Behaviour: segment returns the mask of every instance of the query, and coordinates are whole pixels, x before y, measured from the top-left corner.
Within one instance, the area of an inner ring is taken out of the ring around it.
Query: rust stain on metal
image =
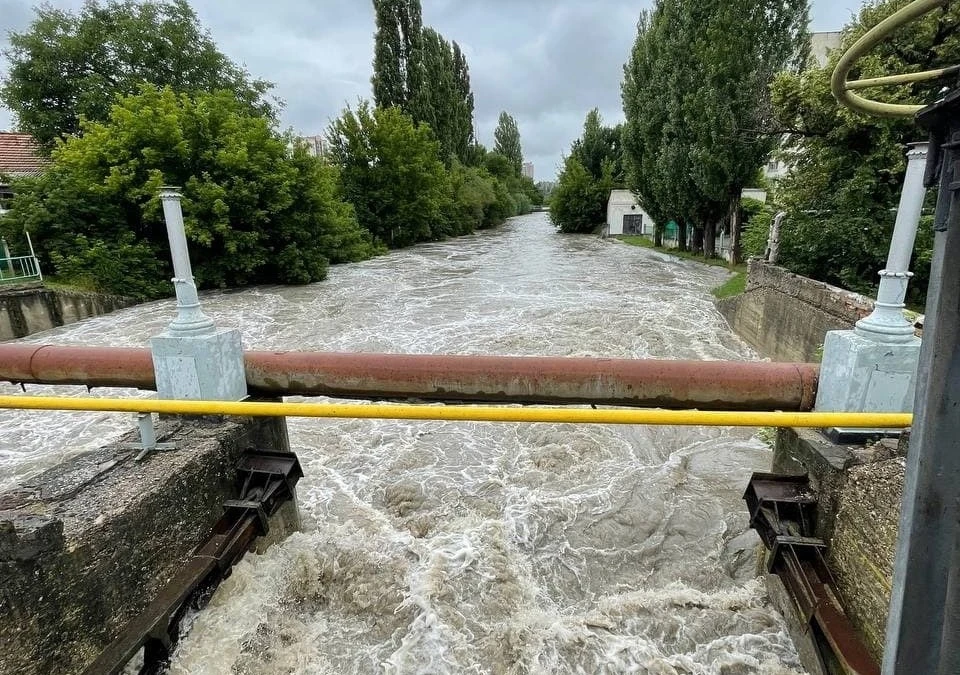
[[[247,382],[252,392],[274,395],[322,396],[376,400],[415,399],[435,401],[605,405],[726,410],[768,410],[805,411],[813,408],[819,369],[818,364],[587,358],[379,354],[359,353],[265,352],[245,352]],[[95,387],[156,388],[152,360],[148,349],[41,346],[9,344],[0,346],[0,380],[29,384],[79,384]]]
[[[873,658],[833,591],[835,582],[824,558],[825,542],[814,536],[817,503],[806,476],[785,476],[755,472],[744,494],[750,516],[750,525],[755,529],[770,552],[769,571],[780,576],[793,599],[797,611],[810,628],[816,645],[820,652],[821,665],[828,673],[835,670],[826,667],[827,663],[837,663],[844,675],[880,675],[879,665]]]

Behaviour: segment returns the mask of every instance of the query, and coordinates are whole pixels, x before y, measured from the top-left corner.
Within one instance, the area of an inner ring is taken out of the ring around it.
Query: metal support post
[[[168,450],[176,450],[176,444],[172,443],[158,443],[154,426],[152,413],[146,412],[137,413],[137,423],[140,436],[140,443],[127,446],[130,450],[139,450],[139,454],[135,457],[135,461],[142,461],[151,451]]]
[[[175,276],[172,280],[175,286],[177,302],[177,315],[169,327],[169,334],[180,336],[207,335],[215,331],[214,322],[202,312],[191,266],[180,200],[182,196],[175,188],[165,187],[159,192],[163,207]]]
[[[935,239],[923,343],[919,364],[915,419],[908,456],[883,668],[885,675],[954,675],[960,671],[960,629],[958,611],[960,604],[960,409],[960,191],[960,90],[920,112],[917,120],[932,133],[931,156],[928,165],[927,186],[935,185],[938,178],[940,188],[934,225]]]
[[[238,400],[245,398],[247,394],[241,338],[237,330],[218,330],[212,320],[202,312],[191,268],[180,202],[181,196],[174,188],[165,187],[160,190],[175,275],[174,280],[177,302],[177,315],[165,333],[152,339],[151,346],[158,396],[165,399]]]
[[[832,331],[827,334],[824,344],[820,386],[817,397],[816,409],[820,411],[841,411],[910,412],[914,402],[917,366],[920,350],[920,341],[915,335],[914,326],[903,317],[904,301],[910,276],[908,269],[925,196],[924,172],[928,143],[912,144],[907,154],[908,166],[885,269],[880,272],[881,280],[874,312],[857,323],[855,330]],[[830,428],[826,433],[836,442],[863,442],[867,437],[881,435],[881,431]]]
[[[904,318],[903,312],[909,279],[913,276],[909,269],[918,226],[926,194],[924,176],[929,144],[924,142],[910,144],[907,170],[886,266],[879,274],[881,279],[874,311],[856,324],[856,332],[882,342],[909,342],[915,334],[914,326]]]

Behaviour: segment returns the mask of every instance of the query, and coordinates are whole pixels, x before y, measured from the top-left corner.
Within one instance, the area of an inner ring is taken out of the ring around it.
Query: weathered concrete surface
[[[882,657],[886,623],[888,615],[905,472],[905,457],[894,458],[851,468],[842,494],[833,537],[829,551],[829,564],[836,577],[837,587],[847,613],[861,632],[870,649],[880,661]]]
[[[890,594],[909,434],[905,433],[898,439],[883,439],[866,446],[834,444],[817,431],[802,429],[778,429],[772,471],[792,475],[807,473],[818,496],[816,535],[828,544],[827,563],[837,583],[836,590],[846,613],[876,659],[881,661]],[[812,668],[804,658],[804,667]]]
[[[770,265],[758,259],[750,259],[747,285],[743,295],[716,301],[718,309],[736,333],[762,354],[776,361],[806,362],[818,360],[818,352],[828,331],[852,329],[858,320],[868,315],[873,309],[874,301],[863,296],[794,274],[785,269]]]
[[[76,322],[83,319],[104,314],[135,304],[134,299],[117,296],[40,287],[3,290],[0,294],[0,341],[18,338],[59,326]]]
[[[221,502],[235,496],[234,467],[245,448],[288,449],[288,439],[284,420],[165,419],[158,429],[159,440],[177,444],[177,450],[153,453],[137,464],[134,452],[118,443],[80,457],[43,474],[17,490],[0,495],[0,673],[23,675],[80,672],[156,594],[222,515]],[[137,441],[133,433],[124,440],[125,444]]]

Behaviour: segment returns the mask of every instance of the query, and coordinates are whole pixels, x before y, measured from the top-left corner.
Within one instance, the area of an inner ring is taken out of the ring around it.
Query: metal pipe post
[[[910,144],[907,154],[908,164],[902,193],[885,269],[878,272],[881,278],[875,308],[871,314],[858,322],[855,330],[861,335],[883,342],[910,342],[914,335],[914,326],[903,317],[904,302],[911,273],[909,267],[926,192],[924,184],[924,173],[928,151],[928,142]]]
[[[955,571],[960,565],[958,538],[960,510],[960,274],[956,265],[960,257],[960,90],[921,112],[917,120],[931,131],[934,142],[931,166],[939,169],[940,188],[934,225],[935,239],[924,335],[919,365],[914,425],[908,457],[883,667],[884,675],[953,675],[960,648],[960,626],[955,625],[960,594]],[[929,172],[928,186],[936,181],[936,171]]]
[[[177,316],[171,323],[168,330],[172,336],[193,336],[206,335],[215,332],[214,322],[202,312],[191,266],[180,200],[182,196],[174,187],[162,187],[159,195],[162,203],[174,270],[174,282],[177,301]]]

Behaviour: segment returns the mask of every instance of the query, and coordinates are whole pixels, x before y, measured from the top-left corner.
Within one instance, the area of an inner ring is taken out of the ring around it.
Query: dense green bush
[[[764,256],[769,238],[770,227],[776,214],[776,209],[769,204],[750,198],[746,198],[741,200],[742,228],[742,237],[741,241],[742,251],[745,258]]]
[[[448,170],[440,159],[441,148],[429,126],[423,123],[415,124],[412,118],[397,108],[379,109],[362,102],[355,111],[348,109],[331,126],[329,133],[332,160],[340,169],[343,197],[355,206],[359,222],[380,241],[393,248],[470,233],[478,228],[498,225],[508,218],[533,209],[521,183],[506,158],[490,152],[477,162],[482,166],[465,166],[454,158]]]
[[[329,127],[330,158],[340,168],[343,197],[354,205],[359,223],[383,243],[391,247],[400,247],[445,236],[448,230],[443,216],[445,204],[450,192],[446,170],[440,159],[440,146],[429,127],[423,123],[416,124],[398,108],[374,108],[364,101],[355,111],[348,109]]]
[[[564,169],[559,178],[551,199],[550,217],[555,226],[563,233],[590,233],[606,222],[606,207],[613,181],[607,176],[598,181],[590,174],[576,156],[572,155],[565,160]]]
[[[200,287],[240,286],[257,283],[304,283],[324,279],[329,261],[360,260],[376,252],[371,238],[358,225],[350,207],[337,199],[337,173],[275,130],[269,118],[255,116],[230,93],[200,94],[193,98],[145,84],[140,94],[124,98],[113,107],[107,123],[84,123],[83,135],[69,138],[53,149],[51,168],[41,177],[20,182],[6,223],[30,230],[44,266],[65,277],[84,276],[102,290],[148,298],[168,294],[170,277],[168,244],[158,191],[164,184],[180,185],[187,234],[193,253],[195,276]]]

